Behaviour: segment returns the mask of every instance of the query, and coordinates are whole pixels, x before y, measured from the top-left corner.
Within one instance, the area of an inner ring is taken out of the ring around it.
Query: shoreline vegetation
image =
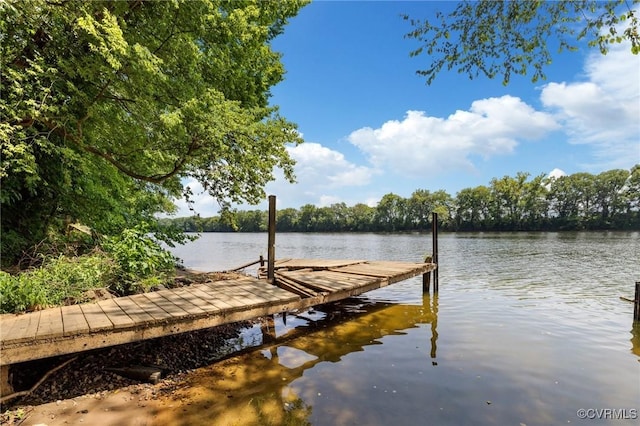
[[[389,232],[422,231],[430,229],[431,212],[438,213],[441,231],[569,231],[592,230],[640,230],[640,163],[629,170],[615,169],[596,174],[580,173],[558,177],[537,176],[531,179],[528,173],[519,172],[515,177],[506,176],[492,179],[489,185],[463,189],[453,196],[442,190],[432,192],[422,189],[415,190],[408,199],[392,193],[384,195],[376,207],[360,203],[353,206],[337,203],[324,207],[307,204],[298,209],[288,208],[277,210],[277,232]],[[160,225],[174,227],[185,232],[266,232],[268,212],[259,210],[223,210],[220,215],[206,218],[198,216],[159,219]]]

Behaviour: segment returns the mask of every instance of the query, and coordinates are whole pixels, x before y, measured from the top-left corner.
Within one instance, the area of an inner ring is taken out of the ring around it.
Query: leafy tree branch
[[[512,75],[530,75],[533,82],[545,79],[544,68],[552,62],[551,53],[554,46],[559,52],[576,50],[579,42],[585,39],[590,47],[598,47],[602,54],[606,54],[613,45],[628,41],[632,55],[640,53],[640,41],[638,15],[640,0],[621,0],[599,1],[591,0],[557,1],[528,0],[496,1],[485,0],[477,1],[463,0],[449,13],[437,12],[434,19],[421,19],[403,15],[413,28],[405,37],[417,40],[421,45],[410,53],[411,57],[427,56],[431,62],[426,68],[418,70],[417,74],[424,76],[429,85],[442,70],[456,70],[472,79],[482,75],[491,78],[501,75],[504,84],[508,83]]]

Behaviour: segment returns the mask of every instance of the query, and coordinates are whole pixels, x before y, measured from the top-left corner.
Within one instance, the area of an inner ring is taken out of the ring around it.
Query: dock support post
[[[10,369],[10,365],[2,365],[0,368],[0,398],[14,393],[14,389],[13,389],[11,381],[11,377],[9,369]]]
[[[276,216],[276,198],[273,194],[268,197],[269,206],[268,219],[268,245],[267,262],[268,264],[267,269],[267,277],[268,281],[274,284],[275,246],[275,238]]]
[[[422,276],[423,289],[423,293],[428,294],[430,293],[430,291],[431,275],[432,271],[431,271],[424,273]]]
[[[640,323],[640,282],[635,282],[635,287],[634,308],[634,317],[633,319],[634,323]]]
[[[438,215],[436,212],[432,212],[432,246],[433,244],[432,253],[432,262],[436,264],[436,268],[432,271],[433,275],[434,294],[438,293],[439,289],[439,278],[438,274],[439,270],[438,263]]]

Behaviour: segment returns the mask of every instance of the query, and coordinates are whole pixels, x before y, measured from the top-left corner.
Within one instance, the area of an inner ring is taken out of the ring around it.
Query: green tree
[[[620,219],[620,215],[625,209],[624,188],[629,176],[629,171],[620,169],[615,169],[600,173],[595,179],[595,201],[600,215],[599,226],[605,228],[616,227]]]
[[[298,219],[299,213],[297,209],[291,208],[286,208],[278,211],[276,216],[277,222],[276,228],[280,231],[296,231],[298,226]]]
[[[529,175],[528,173],[518,172],[516,177],[505,176],[500,179],[495,178],[491,180],[492,212],[494,222],[499,229],[506,229],[517,230],[521,229],[524,212],[524,197],[525,183]]]
[[[256,202],[264,197],[264,185],[273,178],[273,168],[281,168],[288,179],[293,180],[293,162],[286,150],[286,144],[302,142],[293,124],[280,117],[277,108],[268,106],[271,86],[282,80],[284,72],[279,55],[269,45],[304,4],[306,0],[281,2],[204,0],[148,1],[108,1],[10,0],[0,3],[0,59],[1,63],[0,132],[2,164],[0,168],[2,211],[3,257],[7,257],[4,234],[12,231],[11,244],[25,246],[43,237],[48,228],[60,228],[64,218],[89,224],[104,232],[112,232],[121,217],[130,225],[155,212],[170,209],[167,199],[189,193],[182,185],[182,178],[194,178],[223,205],[232,202]],[[144,212],[135,200],[147,198]]]
[[[247,211],[240,211],[236,213],[238,230],[244,232],[259,232],[267,230],[268,214],[266,211],[254,210]]]
[[[368,231],[372,230],[373,222],[376,209],[367,205],[363,203],[359,203],[350,208],[349,230],[354,231]]]
[[[583,39],[587,41],[589,46],[598,47],[603,54],[607,53],[611,45],[627,41],[631,42],[631,53],[636,54],[640,53],[639,19],[633,5],[637,5],[640,0],[614,0],[606,1],[588,0],[566,1],[516,0],[508,1],[464,1],[458,2],[455,8],[447,13],[438,12],[433,20],[404,17],[414,29],[405,36],[420,41],[421,46],[411,52],[411,56],[426,55],[432,63],[426,68],[416,72],[425,77],[429,85],[443,68],[467,74],[472,79],[480,75],[492,78],[502,74],[503,83],[508,84],[512,74],[531,75],[533,83],[545,77],[543,68],[551,63],[551,50],[556,48],[552,43],[557,41],[557,50],[576,50],[577,43]]]
[[[456,197],[456,225],[457,229],[469,231],[476,231],[485,229],[490,215],[489,211],[491,200],[491,194],[489,188],[485,186],[479,186],[474,188],[466,188],[460,191]]]
[[[431,197],[433,205],[433,212],[438,213],[438,219],[440,223],[444,229],[449,229],[451,226],[451,221],[453,220],[455,211],[454,201],[450,194],[443,190],[438,190],[431,194]]]
[[[431,214],[434,209],[434,201],[431,193],[427,190],[420,189],[413,192],[407,203],[408,214],[410,218],[411,225],[413,229],[429,229],[429,225],[431,221]]]
[[[374,220],[376,226],[379,230],[388,232],[405,230],[408,218],[407,211],[407,201],[398,195],[391,193],[385,195],[377,205]]]
[[[299,216],[298,221],[298,231],[316,231],[317,215],[317,207],[311,204],[306,204],[301,207]]]
[[[630,174],[625,185],[624,192],[624,196],[626,201],[626,205],[627,227],[635,229],[640,229],[640,164],[636,164],[630,171]]]
[[[542,173],[524,184],[522,200],[523,208],[523,218],[524,228],[528,230],[539,230],[545,228],[548,215],[549,207],[547,197],[547,180]]]

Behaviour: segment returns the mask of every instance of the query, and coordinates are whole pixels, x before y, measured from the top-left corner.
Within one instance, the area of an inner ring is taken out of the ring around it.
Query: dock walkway
[[[202,329],[233,322],[252,319],[262,316],[304,308],[350,297],[419,275],[423,275],[435,269],[437,265],[430,263],[348,260],[285,259],[275,262],[275,286],[265,280],[248,276],[105,300],[98,302],[52,308],[20,315],[2,317],[0,321],[0,367],[26,361],[79,352]]]

